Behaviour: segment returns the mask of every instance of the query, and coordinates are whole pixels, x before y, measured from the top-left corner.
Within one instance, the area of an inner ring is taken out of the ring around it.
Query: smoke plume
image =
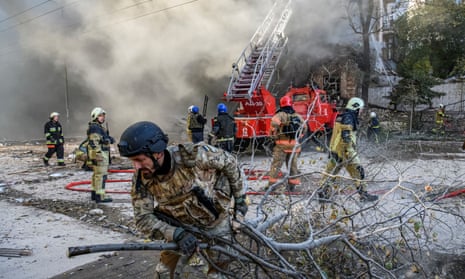
[[[192,104],[202,107],[204,94],[210,97],[208,117],[213,117],[216,107],[228,85],[231,65],[235,61],[267,14],[273,4],[272,0],[173,1],[114,0],[44,1],[23,0],[0,5],[0,74],[3,78],[0,87],[2,118],[0,122],[1,140],[39,139],[43,137],[43,125],[52,111],[59,111],[66,136],[84,136],[91,110],[98,105],[107,110],[107,120],[112,134],[117,138],[128,125],[136,121],[145,120],[153,121],[169,132],[176,131],[180,124],[178,120],[186,114],[187,107]],[[332,55],[327,50],[327,44],[342,44],[352,35],[342,18],[344,11],[339,0],[300,0],[293,2],[293,15],[286,31],[289,36],[289,51],[284,66],[286,79],[302,79],[314,59]]]

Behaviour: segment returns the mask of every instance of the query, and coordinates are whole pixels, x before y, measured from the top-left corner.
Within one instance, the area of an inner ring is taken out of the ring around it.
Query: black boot
[[[96,203],[106,203],[111,202],[113,201],[111,197],[106,197],[103,195],[97,194],[96,193],[95,198]]]
[[[94,170],[90,167],[89,167],[85,162],[81,168],[85,171],[92,171]]]
[[[366,191],[361,190],[360,192],[359,190],[360,197],[360,201],[363,202],[372,202],[378,200],[378,197],[379,196],[370,194]]]
[[[58,166],[65,166],[67,165],[63,162],[58,162]]]
[[[44,157],[43,160],[44,166],[49,166],[49,164],[48,159],[47,161]]]
[[[91,200],[94,201],[96,200],[96,192],[95,191],[91,191]]]

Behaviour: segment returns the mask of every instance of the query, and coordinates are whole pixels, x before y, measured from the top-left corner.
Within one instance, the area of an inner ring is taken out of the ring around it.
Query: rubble
[[[93,173],[80,170],[80,164],[67,161],[65,168],[50,167],[46,169],[38,163],[45,150],[42,145],[0,146],[0,166],[3,170],[0,177],[0,214],[4,225],[0,229],[0,248],[15,249],[27,249],[33,252],[29,255],[20,257],[0,257],[0,278],[49,278],[53,276],[60,278],[83,278],[83,272],[91,266],[95,266],[95,261],[102,261],[101,254],[94,254],[76,257],[72,259],[66,258],[66,249],[71,246],[108,243],[121,243],[141,240],[132,219],[132,209],[129,193],[113,194],[115,202],[103,205],[91,201],[89,192],[66,190],[65,186],[72,182],[89,180]],[[452,185],[457,181],[463,167],[465,159],[462,153],[454,153],[461,145],[460,141],[443,144],[429,144],[413,142],[400,144],[392,143],[395,147],[382,145],[375,148],[361,148],[362,162],[366,167],[371,184],[370,191],[381,191],[395,184],[401,169],[403,182],[414,191],[425,191],[425,185],[431,186],[433,194],[444,185]],[[130,253],[106,253],[104,261],[113,267],[116,276],[126,273],[113,265],[122,264],[127,268],[153,268],[157,258],[157,253],[134,252]],[[305,148],[299,160],[299,168],[303,171],[316,173],[307,181],[306,190],[311,191],[318,178],[318,171],[322,170],[326,161],[326,154],[313,151],[313,148]],[[265,174],[272,159],[261,154],[255,155],[253,162],[249,162],[250,158],[246,153],[240,160]],[[257,191],[267,183],[258,179],[248,181],[249,191]],[[113,168],[129,168],[129,162],[114,155]],[[129,191],[130,183],[109,183],[108,190],[121,189]],[[109,174],[120,179],[130,178],[132,173]],[[75,145],[67,144],[65,152],[72,152]],[[382,156],[389,153],[389,161]],[[153,278],[153,274],[147,277],[141,276],[137,278]],[[53,267],[43,269],[44,265]],[[23,275],[18,276],[18,269]],[[89,266],[82,267],[86,262]],[[88,188],[88,184],[81,187]],[[377,172],[378,168],[384,171]]]

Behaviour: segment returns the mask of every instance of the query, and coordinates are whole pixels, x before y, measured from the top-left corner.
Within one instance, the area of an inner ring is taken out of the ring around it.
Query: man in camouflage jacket
[[[121,155],[129,158],[132,162],[136,171],[133,181],[131,194],[135,220],[137,228],[151,239],[163,239],[176,242],[181,251],[161,251],[160,260],[156,268],[156,278],[174,278],[177,262],[182,255],[189,257],[197,250],[199,241],[205,242],[210,241],[182,227],[171,224],[159,217],[160,214],[167,216],[180,224],[194,227],[214,236],[230,239],[232,231],[230,224],[231,218],[237,214],[244,216],[247,211],[240,173],[235,158],[227,152],[204,143],[175,145],[167,147],[168,138],[156,124],[142,120],[132,125],[123,132],[118,147]],[[227,268],[227,260],[213,251],[206,251],[216,266]],[[222,278],[210,265],[208,272],[208,278]],[[230,207],[234,199],[234,207]]]

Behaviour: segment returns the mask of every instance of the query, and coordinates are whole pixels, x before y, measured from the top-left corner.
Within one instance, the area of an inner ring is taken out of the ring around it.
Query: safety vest
[[[189,122],[188,129],[193,130],[198,129],[202,129],[204,125],[203,123],[199,122],[198,118],[201,117],[199,114],[193,114],[195,113],[191,114],[189,118]]]

